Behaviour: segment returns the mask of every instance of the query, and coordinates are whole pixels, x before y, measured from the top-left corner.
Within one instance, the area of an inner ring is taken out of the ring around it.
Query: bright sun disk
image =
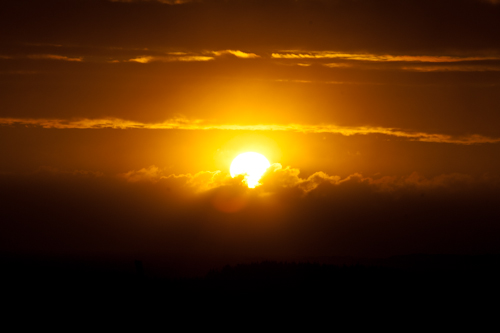
[[[233,178],[238,175],[245,174],[245,179],[249,188],[255,188],[258,184],[260,179],[265,172],[270,166],[270,162],[261,154],[253,152],[248,152],[238,155],[232,162],[230,168],[230,173]]]

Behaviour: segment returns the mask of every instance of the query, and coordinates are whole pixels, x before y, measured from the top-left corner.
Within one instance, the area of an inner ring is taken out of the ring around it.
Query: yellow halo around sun
[[[230,173],[233,178],[238,175],[245,174],[245,179],[249,188],[255,188],[259,183],[260,179],[267,169],[271,165],[267,158],[261,154],[253,152],[248,152],[238,155],[232,162],[230,168]]]

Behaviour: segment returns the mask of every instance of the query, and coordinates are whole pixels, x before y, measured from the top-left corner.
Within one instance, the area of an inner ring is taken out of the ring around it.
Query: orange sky
[[[0,14],[0,186],[3,231],[0,251],[7,253],[80,253],[164,255],[174,258],[192,258],[205,254],[212,257],[261,258],[346,255],[375,256],[421,252],[436,253],[498,253],[500,142],[500,6],[496,1],[470,0],[445,1],[345,0],[200,1],[8,0]],[[241,180],[227,177],[231,159],[244,151],[258,151],[275,164],[254,191],[242,187]],[[236,205],[233,213],[225,210],[227,205]]]

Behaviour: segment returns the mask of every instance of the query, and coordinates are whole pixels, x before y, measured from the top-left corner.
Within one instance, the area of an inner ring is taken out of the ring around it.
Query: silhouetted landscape
[[[256,263],[240,264],[213,269],[201,276],[175,278],[148,274],[148,264],[139,260],[131,261],[122,266],[104,263],[68,261],[3,258],[2,273],[6,296],[18,301],[28,299],[34,301],[48,299],[62,301],[66,304],[80,305],[90,301],[119,305],[173,307],[194,302],[204,302],[215,299],[232,300],[232,304],[243,304],[250,301],[265,300],[282,305],[292,302],[316,302],[327,300],[334,303],[332,308],[354,305],[358,307],[387,301],[396,302],[391,305],[416,307],[419,303],[433,301],[426,306],[456,306],[473,301],[482,303],[498,294],[498,283],[500,276],[500,255],[432,255],[416,254],[390,257],[385,259],[323,258],[328,261],[338,263],[264,261]]]

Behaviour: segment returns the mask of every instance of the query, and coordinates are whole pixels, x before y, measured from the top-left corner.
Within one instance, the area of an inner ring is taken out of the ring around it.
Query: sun
[[[233,178],[238,175],[245,174],[245,179],[249,188],[255,188],[259,183],[260,179],[267,169],[271,165],[267,158],[261,154],[253,152],[248,152],[238,155],[232,162],[230,168],[230,173]]]

